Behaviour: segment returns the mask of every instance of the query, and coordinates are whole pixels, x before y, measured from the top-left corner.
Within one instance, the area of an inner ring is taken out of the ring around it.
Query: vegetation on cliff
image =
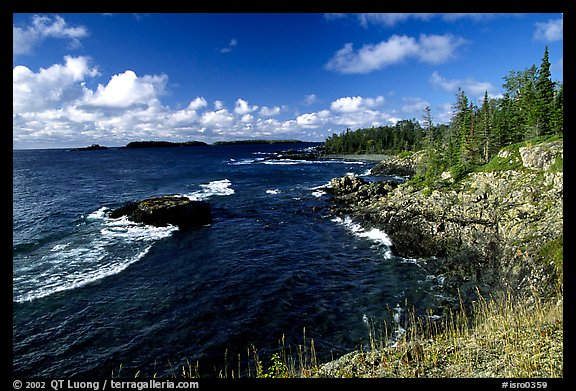
[[[497,98],[489,98],[486,91],[481,107],[472,102],[462,89],[457,92],[450,124],[434,124],[431,108],[426,106],[421,123],[415,119],[399,121],[393,126],[385,126],[359,129],[355,131],[348,129],[340,134],[334,134],[325,141],[325,153],[387,153],[391,154],[422,151],[426,152],[426,171],[422,174],[430,180],[444,171],[451,171],[456,177],[472,170],[475,166],[488,163],[503,147],[540,136],[563,135],[563,83],[551,81],[547,47],[546,47],[540,67],[533,66],[520,72],[512,71],[504,78],[504,94]]]

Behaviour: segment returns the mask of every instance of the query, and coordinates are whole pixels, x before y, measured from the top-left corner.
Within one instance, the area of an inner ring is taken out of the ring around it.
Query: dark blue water
[[[366,320],[378,322],[390,318],[390,309],[409,303],[422,310],[435,305],[442,294],[440,279],[426,274],[419,261],[393,256],[386,233],[360,226],[350,219],[336,219],[328,214],[327,197],[317,188],[344,174],[366,175],[372,163],[337,160],[299,161],[263,159],[279,149],[298,146],[258,145],[221,146],[87,151],[53,150],[21,150],[13,152],[13,374],[19,377],[63,377],[86,376],[109,377],[121,367],[123,376],[136,374],[167,376],[188,363],[198,363],[201,374],[214,374],[225,365],[225,357],[247,356],[247,350],[253,345],[263,357],[277,350],[283,335],[288,348],[302,343],[304,337],[313,338],[318,358],[325,360],[343,354],[367,342],[368,332]],[[209,226],[183,231],[170,227],[158,228],[107,217],[107,211],[126,202],[153,196],[178,194],[210,202],[215,220]]]

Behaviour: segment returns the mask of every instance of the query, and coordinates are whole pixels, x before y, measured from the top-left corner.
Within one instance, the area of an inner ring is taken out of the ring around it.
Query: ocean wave
[[[332,188],[332,184],[330,180],[326,184],[309,188],[308,190],[312,190],[312,195],[319,198],[327,194],[324,190],[324,189],[328,188]]]
[[[227,179],[222,179],[224,180],[219,180],[210,182],[206,184],[200,184],[201,190],[192,193],[181,195],[195,201],[204,200],[212,196],[225,196],[232,195],[236,192],[232,187],[231,181]]]
[[[42,283],[41,287],[32,290],[18,295],[14,298],[14,302],[22,303],[31,301],[46,297],[59,292],[79,288],[110,276],[118,274],[134,263],[141,259],[149,250],[152,246],[148,246],[134,257],[128,258],[101,268],[91,270],[77,271],[73,273],[61,275],[49,273],[41,274],[31,282]],[[83,251],[76,251],[81,254]]]
[[[55,244],[49,252],[25,268],[17,268],[14,273],[13,282],[14,302],[21,303],[39,299],[60,292],[79,288],[121,272],[147,254],[154,242],[171,235],[179,228],[174,226],[156,227],[129,221],[125,216],[117,219],[106,217],[107,208],[103,207],[91,213],[85,217],[87,224],[81,227],[79,232],[67,238],[66,242]]]
[[[368,230],[364,228],[359,224],[352,221],[352,220],[348,215],[343,219],[340,217],[336,217],[332,219],[332,221],[342,225],[345,227],[355,235],[359,237],[368,239],[372,241],[378,245],[382,245],[388,248],[384,255],[385,259],[389,259],[393,256],[390,247],[392,246],[392,242],[390,238],[384,231],[374,228]]]
[[[266,192],[267,194],[276,195],[280,193],[281,191],[278,189],[270,189],[266,190]]]

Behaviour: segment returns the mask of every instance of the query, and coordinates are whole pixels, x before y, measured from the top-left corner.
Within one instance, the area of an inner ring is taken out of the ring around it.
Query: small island
[[[100,144],[92,144],[91,146],[72,149],[72,151],[86,151],[103,150],[107,150],[108,148],[109,147],[98,145]]]

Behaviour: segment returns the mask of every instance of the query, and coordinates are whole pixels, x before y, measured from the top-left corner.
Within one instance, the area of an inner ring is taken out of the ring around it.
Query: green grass
[[[479,298],[472,305],[470,310],[461,309],[451,313],[439,323],[423,322],[412,315],[409,319],[404,336],[392,347],[386,347],[386,336],[375,326],[370,332],[370,348],[363,352],[356,352],[347,357],[346,364],[334,370],[326,371],[320,370],[321,375],[333,377],[439,377],[443,378],[466,377],[523,377],[563,377],[563,302],[544,303],[534,296],[524,297],[514,297],[509,294],[501,297]]]

